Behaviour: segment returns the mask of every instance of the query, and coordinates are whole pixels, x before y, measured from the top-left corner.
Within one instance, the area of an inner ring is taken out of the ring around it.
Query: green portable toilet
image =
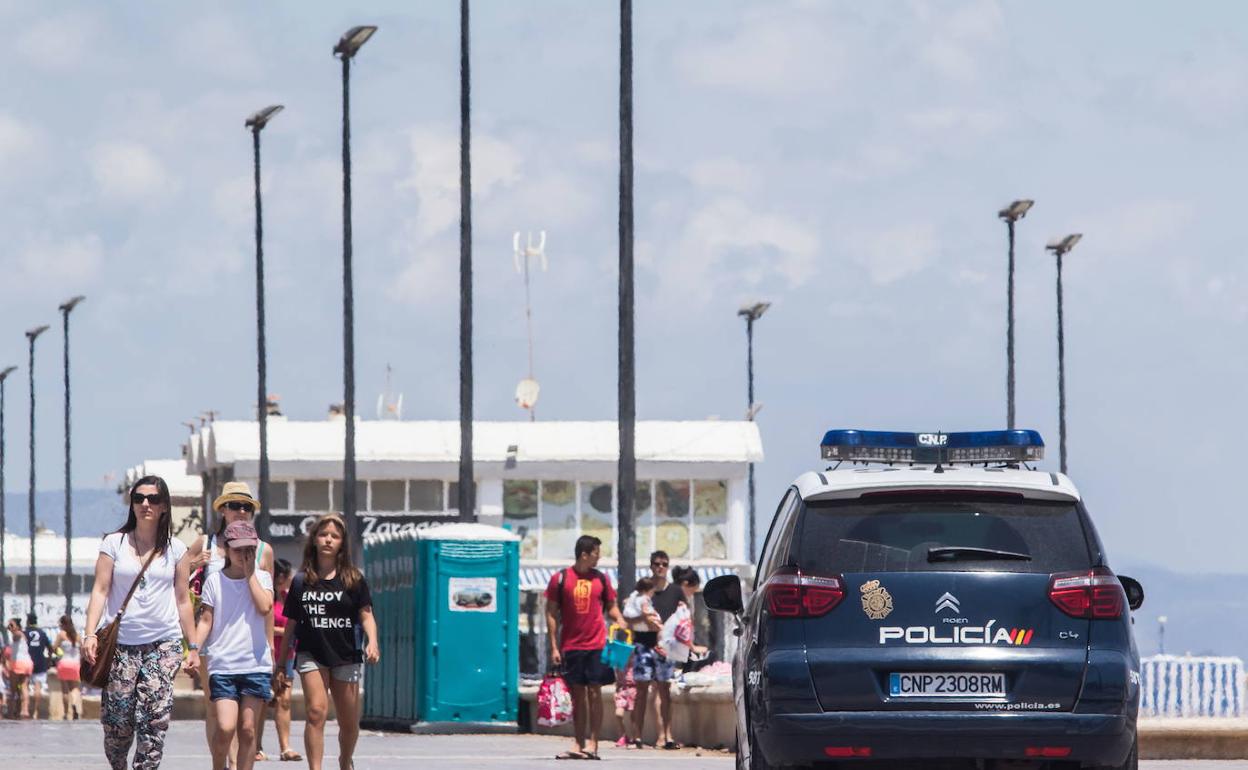
[[[455,523],[434,526],[399,535],[370,538],[366,545],[366,563],[383,645],[381,665],[370,671],[364,694],[364,720],[369,726],[436,731],[446,729],[514,728],[517,719],[518,685],[519,537],[506,530],[481,524]]]

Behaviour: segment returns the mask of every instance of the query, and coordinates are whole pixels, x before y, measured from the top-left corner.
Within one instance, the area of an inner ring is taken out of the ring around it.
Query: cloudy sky
[[[1051,235],[1084,232],[1066,267],[1070,467],[1118,561],[1196,570],[1247,571],[1239,548],[1248,531],[1235,479],[1241,478],[1248,278],[1239,223],[1248,113],[1248,10],[1236,3],[844,2],[636,2],[638,405],[641,419],[738,418],[744,411],[744,333],[735,309],[754,297],[776,303],[756,329],[758,390],[767,460],[760,468],[760,509],[767,510],[797,472],[816,466],[818,437],[828,426],[950,430],[1000,427],[1004,422],[1005,229],[994,214],[1013,197],[1038,200],[1019,230],[1019,417],[1047,436],[1057,466],[1054,266],[1042,246]],[[0,18],[13,43],[0,97],[0,362],[24,366],[8,383],[8,488],[25,488],[25,328],[57,321],[56,305],[75,292],[89,296],[74,317],[75,485],[93,486],[141,459],[176,454],[185,420],[210,407],[236,419],[250,415],[254,386],[254,296],[249,112],[273,102],[288,107],[264,133],[271,389],[293,418],[319,419],[341,395],[339,66],[329,52],[342,30],[362,22],[382,27],[353,67],[358,394],[364,412],[380,392],[389,362],[412,419],[457,416],[458,3],[225,3],[205,5],[0,2]],[[534,276],[541,418],[610,419],[615,416],[617,4],[579,0],[477,0],[473,13],[477,413],[484,419],[520,419],[511,394],[525,367],[521,284],[510,263],[513,230],[547,229],[550,272]],[[39,342],[39,487],[60,487],[59,326]]]

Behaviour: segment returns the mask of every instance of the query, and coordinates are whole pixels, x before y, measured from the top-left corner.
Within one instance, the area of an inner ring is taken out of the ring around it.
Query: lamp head
[[[755,321],[762,317],[772,303],[765,301],[762,301],[744,305],[738,310],[738,315],[751,321]]]
[[[1071,251],[1074,247],[1082,238],[1082,234],[1072,234],[1066,236],[1052,239],[1047,244],[1046,249],[1052,251],[1056,254],[1063,255]]]
[[[86,298],[82,295],[77,295],[63,303],[59,306],[59,310],[66,314],[71,311]]]
[[[284,105],[271,105],[251,115],[245,122],[245,127],[257,132],[263,129],[272,118],[278,113],[284,109]]]
[[[352,58],[377,30],[377,26],[357,26],[348,30],[340,39],[334,48],[333,53],[343,58]]]
[[[998,216],[1002,219],[1010,222],[1014,222],[1024,217],[1029,210],[1034,204],[1034,200],[1025,199],[1014,201],[1004,208],[1000,210]]]
[[[50,327],[46,324],[27,330],[25,334],[29,341],[33,343],[35,339]]]
[[[0,382],[3,382],[7,377],[18,368],[15,366],[9,366],[0,371]]]

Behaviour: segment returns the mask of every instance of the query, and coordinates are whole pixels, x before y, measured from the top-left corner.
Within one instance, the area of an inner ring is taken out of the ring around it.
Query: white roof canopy
[[[162,477],[169,487],[171,498],[198,498],[202,496],[203,488],[201,476],[188,474],[188,465],[185,459],[164,459],[162,460],[147,460],[140,464],[129,469],[126,473],[125,483],[127,488],[140,478],[151,475]]]

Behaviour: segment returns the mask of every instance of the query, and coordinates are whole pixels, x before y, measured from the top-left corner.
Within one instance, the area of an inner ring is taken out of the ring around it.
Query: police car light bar
[[[1041,460],[1044,455],[1044,442],[1039,433],[1033,430],[1011,430],[941,433],[917,433],[836,429],[827,431],[821,443],[822,459],[834,461],[920,464],[989,463],[1020,463]]]

